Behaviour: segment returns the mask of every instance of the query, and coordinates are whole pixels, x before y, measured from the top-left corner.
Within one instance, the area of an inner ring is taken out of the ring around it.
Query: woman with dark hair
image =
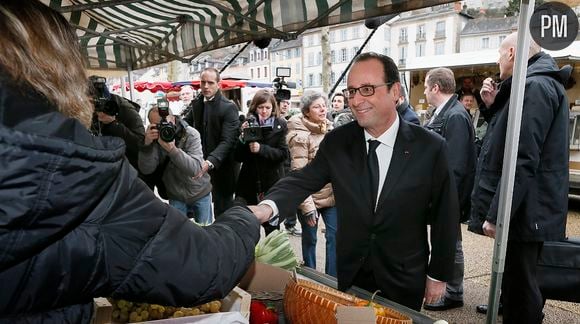
[[[336,260],[336,245],[337,213],[332,186],[328,184],[319,191],[308,197],[299,207],[298,216],[302,229],[302,252],[305,265],[316,270],[316,254],[317,234],[319,217],[322,216],[325,224],[326,254],[325,273],[335,277],[337,273]],[[328,99],[319,92],[310,91],[305,93],[301,99],[301,108],[302,114],[293,116],[288,122],[289,133],[287,137],[291,156],[291,170],[301,169],[313,160],[325,135],[333,128],[332,123],[326,118],[328,103]]]
[[[241,207],[232,208],[210,226],[203,228],[196,225],[175,209],[165,204],[137,177],[137,173],[124,156],[125,146],[121,138],[113,137],[94,137],[88,131],[93,113],[92,104],[89,100],[84,65],[75,32],[60,13],[36,1],[2,0],[0,4],[0,136],[0,280],[0,323],[90,323],[93,311],[93,297],[110,297],[142,302],[186,306],[203,303],[227,295],[243,275],[254,258],[254,249],[259,236],[259,222],[250,211]]]
[[[289,157],[288,147],[286,143],[287,126],[285,118],[280,117],[277,103],[274,94],[267,90],[259,90],[252,99],[246,121],[241,126],[243,132],[236,146],[235,155],[236,160],[243,163],[241,169],[238,180],[236,192],[236,199],[241,200],[248,204],[254,205],[260,202],[267,191],[271,186],[284,176],[284,162]],[[264,222],[263,226],[267,235],[279,227]]]

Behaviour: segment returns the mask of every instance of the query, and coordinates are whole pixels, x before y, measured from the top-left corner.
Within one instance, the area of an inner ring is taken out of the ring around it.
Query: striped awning
[[[452,2],[448,0],[287,0],[86,0],[39,0],[62,13],[76,29],[82,49],[90,69],[139,69],[175,60],[188,63],[198,55],[207,51],[263,38],[294,39],[306,29],[348,22]]]

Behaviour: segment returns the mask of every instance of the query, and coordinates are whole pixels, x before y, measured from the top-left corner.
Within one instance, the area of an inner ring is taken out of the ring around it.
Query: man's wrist
[[[213,170],[215,167],[213,163],[211,161],[207,160],[205,161],[208,165],[208,170]]]

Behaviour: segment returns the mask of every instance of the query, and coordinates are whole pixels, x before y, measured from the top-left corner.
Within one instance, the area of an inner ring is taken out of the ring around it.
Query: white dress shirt
[[[383,134],[376,138],[380,143],[376,150],[379,163],[379,186],[377,192],[379,196],[385,181],[391,160],[400,122],[398,114],[396,114],[396,118],[393,124]],[[269,224],[276,226],[278,223],[278,217],[279,211],[275,202],[271,200],[264,200],[258,204],[261,205],[269,205],[273,211]],[[366,148],[368,154],[368,139],[375,139],[364,129],[364,133]],[[378,204],[378,196],[376,200]]]
[[[376,152],[379,164],[379,178],[376,203],[375,208],[376,209],[383,186],[385,182],[392,157],[394,147],[400,123],[398,114],[396,114],[396,118],[393,124],[382,134],[377,138],[372,137],[366,130],[364,131],[367,153],[368,154],[369,145],[368,140],[378,140],[380,143],[376,150]]]

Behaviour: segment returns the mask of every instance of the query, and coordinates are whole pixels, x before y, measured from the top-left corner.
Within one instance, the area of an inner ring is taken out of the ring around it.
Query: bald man
[[[515,175],[508,242],[502,286],[504,323],[541,323],[543,302],[536,276],[538,258],[545,240],[559,240],[564,239],[568,201],[568,103],[564,86],[572,72],[569,66],[559,69],[552,56],[540,51],[539,46],[532,41],[529,53],[525,83],[525,93]],[[485,106],[481,112],[488,121],[489,125],[476,170],[475,186],[472,195],[472,212],[469,230],[495,238],[500,191],[499,186],[501,179],[512,77],[515,63],[517,33],[508,36],[500,45],[498,63],[502,82],[496,85],[491,78],[485,79],[480,93]]]

